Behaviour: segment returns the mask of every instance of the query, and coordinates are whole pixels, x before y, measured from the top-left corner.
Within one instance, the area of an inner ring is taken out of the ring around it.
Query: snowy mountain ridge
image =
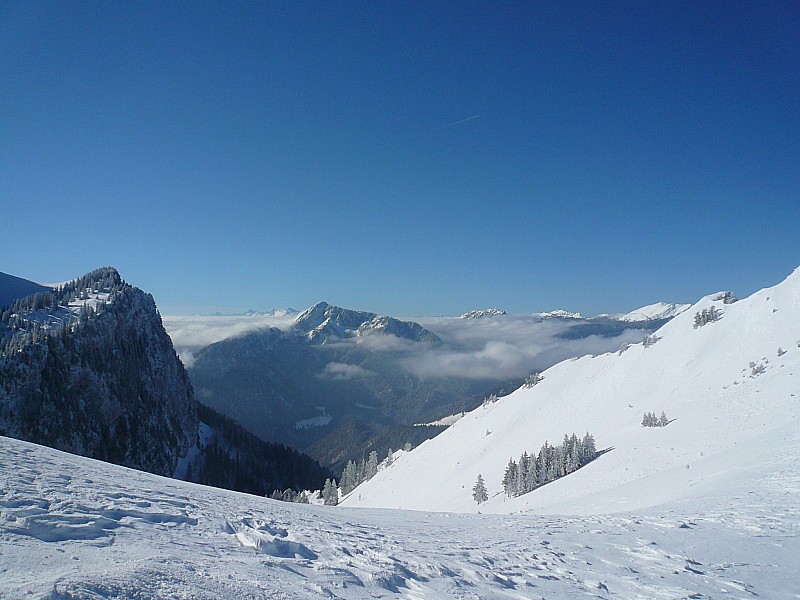
[[[368,335],[372,333],[389,333],[406,340],[436,344],[441,341],[437,336],[416,323],[409,321],[401,321],[392,317],[378,315],[374,313],[346,309],[323,302],[319,302],[298,315],[295,321],[296,328],[304,332],[309,341],[321,344],[339,339]]]
[[[429,440],[362,485],[343,504],[353,506],[475,512],[600,513],[642,508],[701,493],[708,478],[736,477],[737,471],[763,456],[763,443],[772,436],[797,440],[800,400],[800,270],[795,271],[782,283],[732,304],[724,304],[725,294],[710,294],[659,329],[650,343],[621,348],[619,352],[565,361],[545,370],[542,381],[472,411],[436,438]],[[565,434],[592,432],[599,450],[608,450],[593,462],[570,475],[516,498],[505,497],[501,481],[509,459],[516,459],[524,452],[536,452],[545,441],[557,444]],[[643,413],[665,411],[672,423],[662,428],[641,427]],[[484,475],[490,499],[477,507],[470,494],[478,474]],[[721,317],[696,328],[694,315],[713,307]]]
[[[550,311],[537,313],[534,314],[539,317],[543,319],[555,318],[568,319],[584,319],[583,315],[579,312],[574,312],[561,309],[558,309]]]
[[[690,308],[692,304],[678,304],[672,303],[658,302],[653,304],[641,307],[623,315],[616,317],[618,320],[633,322],[655,320],[671,318]]]
[[[502,315],[506,315],[507,313],[505,310],[490,308],[486,309],[472,310],[461,315],[459,318],[464,319],[470,319]]]

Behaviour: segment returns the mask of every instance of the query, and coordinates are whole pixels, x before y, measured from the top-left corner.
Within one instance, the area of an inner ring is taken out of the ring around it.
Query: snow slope
[[[620,320],[633,322],[671,318],[685,311],[692,306],[689,304],[679,304],[659,302],[642,307],[616,318]]]
[[[529,515],[479,515],[370,510],[291,504],[182,482],[103,463],[0,436],[0,598],[184,598],[359,599],[363,598],[564,599],[584,598],[657,599],[692,598],[796,598],[800,577],[795,567],[800,556],[797,466],[783,452],[751,492],[737,498],[708,498],[630,514],[572,517]],[[792,478],[781,474],[780,469],[791,469]]]
[[[344,503],[351,506],[477,512],[470,493],[479,473],[484,477],[491,499],[479,507],[482,512],[507,513],[522,512],[576,514],[599,514],[641,509],[683,499],[749,492],[764,469],[771,468],[785,455],[800,457],[800,268],[779,285],[732,304],[724,305],[719,294],[706,297],[658,330],[659,341],[651,346],[635,345],[622,352],[565,361],[543,372],[544,380],[531,389],[522,389],[473,411],[437,437],[426,442],[362,485]],[[502,475],[510,458],[517,460],[523,451],[537,452],[546,440],[559,445],[565,433],[593,433],[599,450],[610,450],[579,471],[518,498],[508,499],[502,491]],[[695,312],[713,305],[723,314],[720,320],[695,329],[693,323]],[[664,428],[642,428],[642,415],[647,412],[665,413],[674,421]],[[789,464],[786,477],[797,478],[798,468]]]

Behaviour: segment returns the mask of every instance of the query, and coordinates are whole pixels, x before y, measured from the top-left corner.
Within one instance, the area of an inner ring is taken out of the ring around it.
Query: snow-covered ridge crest
[[[486,317],[507,315],[505,310],[490,308],[486,309],[472,310],[461,315],[459,318],[464,319],[469,319]]]
[[[401,321],[392,317],[380,316],[375,313],[346,309],[323,302],[320,302],[300,313],[295,320],[295,327],[305,335],[312,342],[323,344],[329,341],[368,335],[376,333],[392,334],[399,338],[417,342],[440,343],[440,338],[413,321]]]
[[[689,304],[682,304],[658,302],[653,304],[641,307],[616,318],[623,321],[633,322],[665,319],[674,317],[688,309],[693,305]]]
[[[638,509],[700,494],[715,494],[732,489],[743,470],[759,468],[768,438],[786,436],[797,442],[800,413],[800,271],[796,271],[782,283],[727,305],[725,293],[710,294],[657,330],[647,343],[621,347],[618,352],[564,361],[545,371],[542,381],[529,389],[524,388],[471,412],[434,439],[427,441],[364,485],[345,504],[355,506],[474,512],[478,508],[469,494],[479,473],[485,479],[490,499],[479,507],[482,512],[605,513]],[[537,450],[547,441],[558,444],[565,434],[588,432],[596,439],[598,450],[609,450],[577,472],[516,498],[505,497],[501,480],[508,460]],[[644,413],[664,411],[670,422],[666,427],[641,427]],[[695,316],[703,311],[714,316],[697,326]]]
[[[543,319],[552,318],[579,319],[585,318],[580,312],[573,312],[561,309],[557,309],[552,311],[536,313],[536,317],[537,316]]]

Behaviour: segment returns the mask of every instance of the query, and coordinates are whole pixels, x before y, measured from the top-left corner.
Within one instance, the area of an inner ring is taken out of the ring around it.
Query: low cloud
[[[508,379],[522,377],[534,371],[543,370],[562,360],[577,356],[615,351],[624,343],[637,343],[643,339],[643,331],[636,329],[620,330],[619,335],[608,337],[593,335],[577,339],[566,339],[562,336],[581,321],[539,318],[531,315],[507,315],[474,319],[463,319],[451,317],[410,318],[439,336],[443,343],[433,347],[387,334],[376,333],[339,340],[330,340],[323,348],[334,349],[340,345],[355,345],[373,352],[396,353],[399,367],[422,379],[449,377],[477,379]],[[289,330],[294,322],[294,317],[240,316],[211,317],[205,316],[162,316],[164,325],[185,365],[190,368],[198,351],[209,344],[259,329],[273,327]],[[367,376],[374,373],[358,366],[332,361],[318,377],[345,380]]]
[[[285,316],[275,317],[262,315],[252,316],[176,316],[162,315],[162,321],[167,332],[171,338],[176,350],[185,366],[189,367],[193,364],[196,352],[210,344],[255,330],[273,327],[285,330],[293,326],[294,316]]]
[[[565,339],[560,336],[576,323],[553,319],[542,320],[528,315],[511,315],[474,320],[447,318],[418,318],[418,322],[438,335],[445,341],[445,346],[410,355],[402,361],[403,367],[420,378],[454,377],[476,379],[500,379],[522,377],[534,371],[543,370],[562,360],[577,356],[615,351],[624,343],[634,343],[642,340],[643,334],[641,330],[627,329],[612,337],[593,335],[579,339]]]
[[[194,364],[195,360],[195,354],[190,350],[186,348],[180,349],[176,347],[176,351],[179,357],[185,368],[190,368]]]
[[[428,346],[425,344],[401,338],[389,333],[372,333],[355,338],[357,344],[361,347],[378,352],[412,352]]]
[[[327,378],[337,380],[347,380],[364,377],[372,374],[372,372],[357,365],[346,364],[346,363],[331,362],[327,364],[322,373],[318,375],[321,378]]]

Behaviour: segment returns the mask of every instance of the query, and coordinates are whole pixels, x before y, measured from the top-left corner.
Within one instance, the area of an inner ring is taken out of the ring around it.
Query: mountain
[[[5,434],[163,475],[172,474],[180,455],[184,455],[193,444],[197,426],[196,409],[189,380],[163,328],[151,296],[125,283],[114,269],[100,269],[76,280],[55,292],[16,301],[0,318],[2,393],[0,407],[0,429]]]
[[[212,344],[197,353],[189,372],[200,399],[205,404],[247,425],[248,429],[263,439],[296,447],[338,470],[349,460],[376,449],[383,457],[390,448],[418,442],[441,431],[438,427],[416,428],[413,423],[435,418],[440,410],[453,412],[479,400],[487,385],[485,381],[419,380],[400,366],[403,360],[418,347],[431,348],[440,343],[437,336],[417,324],[375,314],[344,309],[321,303],[301,313],[290,331],[268,328],[256,330]]]
[[[732,304],[726,293],[708,296],[638,344],[616,353],[561,362],[506,397],[491,399],[440,435],[409,452],[397,451],[373,479],[355,489],[344,505],[374,505],[380,494],[385,505],[447,509],[463,506],[463,511],[446,513],[293,504],[152,475],[0,436],[0,569],[0,597],[81,598],[175,597],[186,598],[461,598],[792,598],[799,588],[800,450],[798,369],[800,365],[800,274],[798,270],[783,283]],[[537,449],[546,438],[557,444],[565,432],[587,430],[595,434],[599,456],[575,472],[524,495],[508,499],[499,485],[509,459]],[[207,416],[198,405],[201,438],[185,459],[211,437],[222,436],[222,446],[234,445],[241,432],[232,421]],[[664,409],[669,415],[665,427],[642,427],[642,416]],[[484,476],[489,498],[478,507],[471,499],[478,473]],[[98,303],[100,312],[109,308],[108,299]]]
[[[561,309],[557,309],[549,312],[536,313],[537,316],[543,319],[559,318],[562,319],[582,319],[584,318],[582,314],[578,312],[574,312],[568,311]]]
[[[191,352],[189,374],[200,401],[242,423],[262,439],[295,447],[337,471],[349,460],[359,460],[375,450],[381,458],[391,449],[416,444],[441,432],[442,426],[414,427],[477,407],[488,395],[506,393],[521,384],[526,376],[571,356],[615,350],[622,344],[640,340],[660,323],[633,324],[616,320],[553,316],[545,320],[536,316],[494,314],[470,319],[438,317],[412,321],[342,308],[321,301],[299,314],[289,328],[267,327],[266,323]],[[176,339],[197,328],[175,319]]]
[[[15,276],[0,272],[0,309],[16,300],[39,292],[50,292],[52,288]]]
[[[215,412],[199,408],[186,372],[177,356],[151,296],[123,281],[116,269],[104,267],[52,290],[15,300],[0,313],[0,433],[79,454],[166,476],[177,475],[206,483],[261,493],[292,486],[301,487],[323,480],[327,473],[309,458],[291,450],[265,443]]]
[[[300,331],[304,332],[309,341],[320,344],[352,337],[369,335],[373,333],[382,333],[391,334],[401,339],[417,342],[435,344],[441,342],[437,336],[414,322],[402,321],[386,316],[379,316],[374,313],[350,310],[330,305],[325,302],[319,302],[298,315],[295,321],[295,327]]]
[[[488,308],[490,309],[485,309],[473,310],[463,314],[459,317],[462,319],[469,319],[487,317],[502,315],[507,315],[506,311],[498,309]]]
[[[758,472],[785,448],[798,448],[800,410],[800,268],[780,284],[732,304],[729,292],[709,295],[675,317],[640,344],[620,348],[618,352],[564,361],[542,372],[540,380],[472,411],[443,433],[394,461],[392,465],[362,485],[343,504],[352,506],[404,508],[418,510],[557,513],[591,513],[635,510],[705,494],[711,485],[730,490],[744,473]],[[513,499],[504,494],[502,481],[510,459],[519,460],[523,452],[537,454],[546,441],[557,446],[566,435],[592,433],[600,456],[575,472]],[[489,499],[478,507],[470,495],[479,473],[484,477]],[[642,427],[644,415],[665,413],[666,427]]]

